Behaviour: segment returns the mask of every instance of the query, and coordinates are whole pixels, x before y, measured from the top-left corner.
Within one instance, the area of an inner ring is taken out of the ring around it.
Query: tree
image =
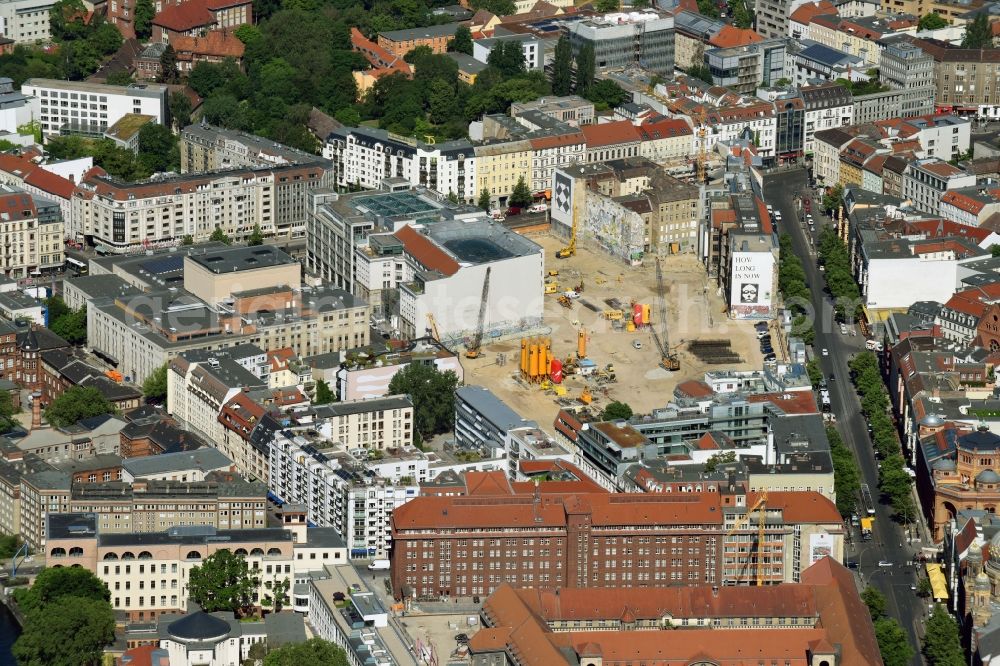
[[[688,68],[687,74],[692,77],[703,81],[710,84],[713,84],[713,78],[709,67],[705,64],[695,64]]]
[[[945,27],[949,25],[948,21],[935,12],[931,12],[921,17],[918,23],[918,30],[922,31],[929,30],[936,30]]]
[[[961,45],[962,48],[971,49],[982,49],[992,47],[992,32],[990,23],[986,13],[980,13],[974,18],[972,22],[966,24],[966,28]]]
[[[594,82],[596,69],[596,58],[593,46],[586,42],[579,50],[576,57],[576,81],[575,92],[583,97],[587,91]]]
[[[169,98],[169,109],[173,124],[178,130],[182,129],[190,124],[192,107],[190,99],[182,91],[174,91]]]
[[[115,625],[114,611],[108,601],[69,596],[65,596],[37,610],[27,613],[23,632],[14,645],[13,652],[17,662],[20,666],[91,665],[99,664],[105,646],[113,641]]]
[[[419,60],[429,56],[434,55],[434,53],[430,46],[424,45],[419,45],[408,51],[403,60],[408,63],[413,64]]]
[[[735,27],[744,29],[751,28],[753,24],[753,14],[749,9],[745,0],[728,0],[728,7],[730,12],[732,23]]]
[[[59,0],[50,8],[50,31],[54,39],[61,41],[68,41],[78,39],[84,36],[87,31],[85,21],[88,11],[86,7],[81,0]]]
[[[12,395],[9,391],[0,391],[0,434],[9,432],[17,427],[18,423],[12,416],[18,412],[14,407]]]
[[[922,645],[922,652],[929,666],[962,666],[966,663],[959,633],[959,627],[955,620],[942,605],[936,604],[926,626],[926,631]]]
[[[152,21],[155,16],[155,9],[152,0],[137,0],[134,16],[135,20],[134,25],[136,36],[139,40],[144,42],[151,36],[152,28]]]
[[[703,468],[706,473],[714,472],[719,465],[733,463],[738,459],[735,451],[727,451],[714,454],[706,460]]]
[[[252,232],[247,241],[247,246],[259,246],[264,244],[265,238],[259,225],[255,224]]]
[[[45,417],[50,424],[59,427],[69,426],[83,419],[101,415],[117,413],[117,409],[102,395],[98,389],[88,386],[72,386],[53,401],[45,410]]]
[[[335,396],[329,385],[326,381],[321,379],[317,381],[315,394],[314,405],[321,405],[330,403],[335,400]]]
[[[167,395],[168,381],[168,363],[164,363],[147,377],[142,386],[143,394],[147,401],[164,401]]]
[[[586,90],[586,99],[595,103],[595,107],[600,110],[613,109],[630,100],[631,95],[625,91],[615,82],[607,79],[603,79],[597,81]]]
[[[13,557],[22,544],[21,538],[17,535],[0,535],[0,559],[9,559]]]
[[[613,401],[607,405],[601,415],[601,419],[605,421],[618,420],[627,420],[631,418],[633,414],[632,408],[626,403],[618,401]]]
[[[243,555],[237,555],[226,549],[217,551],[204,560],[202,564],[191,569],[189,580],[189,597],[207,612],[228,611],[238,614],[243,614],[253,606],[253,595],[260,583],[259,578],[252,573]]]
[[[189,246],[194,244],[194,240],[192,235],[187,234],[182,237],[181,244],[185,246]]]
[[[148,172],[152,173],[168,171],[175,167],[179,171],[179,160],[178,139],[168,127],[153,122],[149,122],[142,126],[138,135],[138,154],[140,161]]]
[[[860,595],[862,600],[867,607],[873,621],[876,621],[885,616],[887,605],[887,601],[884,595],[876,588],[871,586],[867,586]]]
[[[837,184],[824,194],[822,199],[822,203],[824,210],[831,212],[836,210],[841,204],[843,197],[844,189],[841,184]]]
[[[174,48],[169,43],[160,56],[160,70],[158,80],[162,83],[166,83],[170,84],[175,83],[179,80],[179,73],[177,67],[177,56]]]
[[[697,0],[698,13],[711,18],[720,18],[720,12],[718,7],[714,0]]]
[[[301,643],[289,643],[268,653],[264,660],[264,666],[299,666],[305,664],[312,666],[348,666],[347,657],[343,649],[331,642],[318,638],[313,638]]]
[[[449,50],[470,55],[473,53],[473,44],[470,30],[467,26],[461,25],[456,30],[454,38],[448,43]]]
[[[491,196],[489,191],[484,188],[480,193],[477,203],[477,206],[485,212],[489,212],[491,208]]]
[[[61,296],[57,295],[53,295],[45,300],[47,315],[50,322],[70,314],[72,311],[65,302]]]
[[[225,232],[221,227],[216,227],[212,234],[210,236],[209,241],[220,242],[226,245],[232,245],[232,240]]]
[[[414,406],[415,422],[415,430],[424,438],[447,431],[451,428],[454,415],[454,393],[459,380],[453,371],[440,372],[432,365],[412,363],[394,375],[389,384],[389,394],[408,394]]]
[[[572,90],[573,64],[572,47],[568,38],[564,33],[558,40],[555,48],[552,75],[552,86],[553,94],[562,96],[570,94]]]
[[[272,610],[275,612],[280,612],[284,606],[289,603],[289,598],[288,593],[290,586],[290,579],[286,578],[280,579],[276,578],[270,581],[266,581],[264,585],[267,591],[261,600],[261,606]]]
[[[86,40],[100,56],[105,56],[115,53],[121,47],[123,40],[121,33],[114,25],[99,18],[95,18],[91,26],[96,26]]]
[[[500,41],[492,48],[487,59],[487,64],[495,69],[506,77],[512,77],[526,72],[526,65],[522,45],[516,41]]]
[[[606,13],[617,11],[619,8],[619,0],[596,0],[594,7],[597,12]]]
[[[54,567],[44,569],[38,574],[32,587],[17,591],[16,596],[18,607],[25,613],[32,613],[64,597],[102,601],[110,601],[110,592],[106,584],[88,570],[75,567]]]
[[[248,45],[260,39],[262,39],[263,35],[258,27],[250,24],[244,24],[235,29],[233,33],[235,37],[241,41],[244,45]]]
[[[71,311],[58,317],[53,318],[50,311],[48,320],[50,330],[72,344],[82,344],[86,342],[87,338],[87,319],[86,304],[75,311]]]
[[[929,597],[933,592],[932,586],[929,578],[925,577],[921,577],[918,582],[917,587],[917,596],[924,598]]]
[[[526,182],[523,176],[521,176],[515,186],[508,200],[509,205],[519,207],[525,207],[530,206],[533,201],[531,191]]]
[[[915,652],[908,642],[908,636],[895,619],[883,617],[874,622],[875,633],[882,659],[885,666],[908,666]]]

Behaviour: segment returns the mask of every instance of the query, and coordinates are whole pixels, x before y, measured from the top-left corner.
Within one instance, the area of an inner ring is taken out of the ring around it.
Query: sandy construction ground
[[[659,367],[660,356],[648,327],[631,332],[613,330],[611,323],[584,305],[584,300],[600,311],[610,309],[605,299],[617,299],[627,306],[632,301],[650,305],[653,325],[664,338],[657,304],[655,262],[651,257],[640,268],[631,268],[598,251],[580,247],[575,257],[559,261],[554,254],[565,242],[548,235],[536,235],[531,238],[545,248],[547,270],[558,269],[559,276],[550,279],[558,282],[561,292],[583,282],[584,291],[568,310],[559,304],[556,295],[546,295],[545,324],[551,328],[552,352],[561,360],[576,354],[578,329],[585,328],[588,338],[587,356],[603,369],[609,362],[615,366],[617,382],[603,383],[573,375],[563,381],[568,393],[561,400],[575,399],[589,383],[594,399],[593,407],[599,410],[610,401],[619,400],[629,403],[635,412],[642,413],[667,404],[677,383],[689,379],[702,379],[706,370],[734,367],[707,365],[688,353],[684,343],[697,339],[728,339],[743,361],[736,369],[760,369],[762,359],[752,322],[730,320],[724,311],[724,302],[714,283],[710,284],[702,264],[692,255],[666,257],[662,262],[668,315],[666,345],[679,347],[681,370],[672,374]],[[558,395],[518,380],[520,342],[507,341],[486,346],[480,360],[463,360],[466,383],[486,385],[517,412],[549,431],[560,406]],[[497,363],[500,354],[506,355],[506,364]],[[641,343],[641,349],[634,348],[634,341]]]

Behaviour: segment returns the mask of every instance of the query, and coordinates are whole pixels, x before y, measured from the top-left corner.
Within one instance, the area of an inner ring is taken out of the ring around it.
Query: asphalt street
[[[816,315],[814,327],[816,331],[815,354],[826,377],[835,376],[829,383],[832,412],[837,416],[837,427],[847,446],[852,449],[860,466],[863,482],[868,484],[876,501],[872,541],[862,542],[856,530],[854,542],[848,549],[849,558],[858,563],[862,585],[872,584],[886,596],[889,614],[897,619],[910,636],[910,640],[919,655],[919,638],[923,633],[921,627],[925,604],[910,587],[916,583],[915,567],[912,563],[914,548],[907,544],[903,528],[892,520],[890,507],[879,499],[877,463],[857,394],[850,380],[848,363],[852,355],[864,349],[865,338],[859,332],[857,336],[843,335],[834,319],[832,301],[824,292],[823,273],[818,269],[814,247],[823,226],[831,224],[815,201],[811,209],[816,223],[815,235],[799,222],[803,214],[796,197],[808,192],[806,171],[802,169],[765,176],[763,192],[765,201],[783,216],[777,232],[791,235],[793,250],[802,260]],[[879,562],[890,562],[892,566],[882,567]],[[823,348],[828,350],[828,356],[821,355]],[[919,656],[911,663],[920,664]]]

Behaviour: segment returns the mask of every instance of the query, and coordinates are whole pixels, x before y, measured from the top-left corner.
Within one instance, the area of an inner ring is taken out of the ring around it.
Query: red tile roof
[[[436,271],[446,276],[454,275],[459,269],[458,263],[428,238],[408,225],[397,231],[394,235],[404,246],[407,252],[426,270]]]
[[[220,58],[231,57],[237,59],[242,58],[245,50],[244,44],[232,32],[220,30],[213,30],[206,33],[205,37],[195,37],[183,35],[171,37],[170,42],[177,53],[178,59],[183,60],[192,59],[192,56],[212,56]]]
[[[45,169],[44,166],[39,166],[32,171],[24,180],[26,184],[63,199],[70,199],[76,187],[74,183],[68,179]]]
[[[185,32],[197,28],[213,25],[216,21],[213,11],[229,7],[252,4],[250,0],[185,0],[179,4],[167,6],[153,18],[153,24],[172,31]]]
[[[591,148],[631,143],[640,141],[639,130],[629,120],[623,120],[607,123],[587,124],[580,128],[586,138],[587,147]]]
[[[666,117],[640,124],[637,128],[643,141],[657,140],[681,136],[691,136],[693,132],[690,126],[686,121],[678,118],[664,118]]]
[[[756,42],[763,41],[763,37],[751,29],[742,29],[727,24],[717,33],[709,39],[709,44],[716,47],[727,48],[748,45]]]
[[[838,12],[836,8],[830,0],[822,0],[819,2],[811,2],[801,6],[797,9],[789,16],[788,20],[808,25],[814,17],[825,15],[832,15],[836,16]]]
[[[755,403],[769,402],[787,414],[805,415],[818,413],[813,391],[790,391],[785,393],[764,393],[751,395],[747,397],[748,402]]]

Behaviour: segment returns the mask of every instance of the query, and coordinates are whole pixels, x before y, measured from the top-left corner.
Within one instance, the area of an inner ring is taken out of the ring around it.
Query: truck
[[[390,569],[390,561],[387,559],[376,559],[371,562],[368,566],[368,570],[373,571],[386,571]]]
[[[830,394],[828,389],[824,389],[820,391],[821,406],[823,412],[830,412],[832,407],[831,404]]]

